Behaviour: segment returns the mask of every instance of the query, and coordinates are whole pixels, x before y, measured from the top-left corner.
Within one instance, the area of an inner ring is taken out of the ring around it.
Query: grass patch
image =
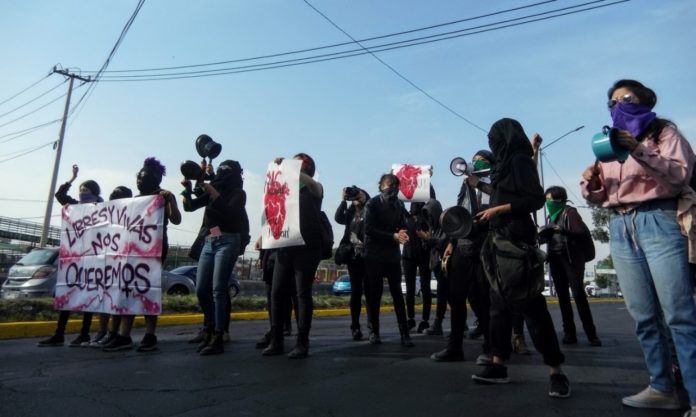
[[[57,320],[58,312],[53,309],[53,298],[47,297],[45,298],[30,298],[6,300],[0,298],[0,322],[37,321],[50,321]],[[163,314],[201,313],[196,295],[174,296],[164,295],[163,300]],[[232,301],[232,311],[266,311],[266,298],[262,296],[237,296]],[[325,309],[348,308],[351,296],[313,295],[314,309]],[[382,301],[382,305],[392,305],[392,297],[384,295]]]

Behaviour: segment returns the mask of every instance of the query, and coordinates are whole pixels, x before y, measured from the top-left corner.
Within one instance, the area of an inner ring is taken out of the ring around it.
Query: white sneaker
[[[622,403],[627,406],[636,408],[655,409],[675,410],[680,408],[680,402],[675,392],[665,393],[648,386],[646,389],[634,395],[622,398]]]

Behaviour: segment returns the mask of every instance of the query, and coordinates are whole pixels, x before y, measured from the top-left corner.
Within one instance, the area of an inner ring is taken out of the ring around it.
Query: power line
[[[565,189],[577,199],[577,201],[582,201],[572,190],[564,181],[557,171],[555,169],[546,155],[546,154],[542,153],[542,157],[546,160],[552,170],[556,175],[561,183],[564,185]]]
[[[82,109],[93,92],[96,85],[100,80],[103,73],[107,68],[116,52],[119,48],[122,42],[138,14],[145,2],[145,0],[139,0],[135,9],[125,24],[118,38],[104,62],[99,70],[93,77],[93,81],[83,95],[78,100],[69,114],[71,116],[75,114],[70,123],[70,127],[79,115]]]
[[[5,124],[0,124],[0,128],[6,126],[22,119],[43,109],[59,100],[67,95],[67,93],[65,93],[60,96],[59,96],[47,103],[29,112],[24,114],[21,116],[9,121],[4,123]]]
[[[2,114],[0,114],[0,118],[1,118],[18,110],[28,105],[53,91],[65,83],[68,80],[64,80],[59,84],[36,97],[28,101],[23,104],[8,111]]]
[[[51,75],[50,73],[48,74],[37,81],[33,83],[19,92],[6,99],[1,102],[0,101],[0,105],[2,105],[10,101],[16,97],[22,94],[40,83],[50,76]]]
[[[584,12],[627,2],[631,0],[620,0],[612,3],[589,7],[515,23],[511,23],[495,27],[490,27],[535,16],[545,15],[563,10],[580,7],[590,4],[607,1],[608,0],[597,0],[591,2],[513,19],[501,21],[466,29],[395,42],[358,49],[317,55],[301,58],[277,61],[267,63],[207,70],[158,74],[124,75],[104,76],[99,80],[103,82],[126,82],[172,80],[215,76],[258,71],[295,66],[365,55],[372,52],[382,52],[431,43],[489,32]],[[459,33],[485,27],[489,28],[467,33]],[[450,36],[444,36],[451,33],[457,33]]]
[[[61,121],[61,119],[56,119],[51,121],[28,128],[13,132],[2,135],[0,135],[0,139],[11,136],[14,136],[1,142],[0,140],[0,144],[8,142],[18,138],[19,137],[32,133],[35,131]]]
[[[304,0],[305,4],[306,4],[326,20],[333,26],[340,31],[367,52],[379,62],[386,67],[393,73],[430,99],[454,115],[463,120],[467,123],[485,133],[487,131],[482,128],[436,98],[427,92],[408,78],[402,74],[375,54],[367,49],[359,42],[347,32],[330,19],[330,18],[313,6],[308,0]]]
[[[238,59],[213,62],[207,63],[165,67],[138,69],[102,71],[105,73],[123,73],[138,72],[161,71],[212,66],[265,59],[316,51],[326,49],[330,49],[355,43],[355,41],[347,42],[333,44],[278,53]],[[558,0],[548,0],[527,5],[462,19],[399,32],[361,39],[357,41],[363,43],[365,42],[408,34],[456,24],[512,12],[534,7],[548,3],[554,2]],[[97,71],[84,71],[88,73]]]
[[[39,150],[49,145],[51,145],[55,144],[55,140],[50,142],[46,143],[37,147],[27,150],[27,151],[15,156],[1,160],[0,159],[0,163],[8,162],[8,161],[16,159]]]
[[[0,198],[0,201],[22,202],[41,203],[45,203],[45,201],[44,200],[28,199],[7,198],[6,198]]]

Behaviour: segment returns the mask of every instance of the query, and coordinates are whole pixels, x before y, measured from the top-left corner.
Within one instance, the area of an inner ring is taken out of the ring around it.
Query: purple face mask
[[[623,102],[619,102],[612,108],[610,108],[610,112],[613,123],[613,127],[623,130],[629,131],[634,137],[638,137],[656,117],[656,113],[652,112],[650,107],[643,105]]]

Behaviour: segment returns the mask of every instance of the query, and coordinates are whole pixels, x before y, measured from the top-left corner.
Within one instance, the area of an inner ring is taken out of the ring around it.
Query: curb
[[[50,336],[54,334],[56,325],[56,321],[34,321],[30,322],[22,322],[0,323],[0,340],[14,339],[46,336]],[[203,314],[169,314],[159,316],[158,321],[158,326],[200,325],[203,321]],[[260,320],[268,320],[268,312],[264,311],[255,312],[232,312],[232,321]],[[314,310],[313,317],[323,317],[342,316],[350,314],[350,309],[346,308],[330,309]],[[68,321],[65,332],[67,334],[80,332],[82,324],[82,319],[72,319]],[[136,316],[134,323],[134,327],[144,327],[144,316]],[[380,312],[386,312],[393,311],[393,306],[382,306]]]
[[[20,322],[0,323],[0,340],[47,336],[51,336],[55,331],[56,321],[33,321],[31,322]],[[169,314],[158,316],[158,326],[200,325],[203,321],[203,314]],[[232,312],[232,321],[256,320],[266,320],[269,312],[265,311],[254,312],[249,311],[245,312]],[[336,309],[318,309],[313,312],[313,317],[323,317],[342,316],[350,314],[350,308],[340,308]],[[67,323],[65,334],[78,333],[82,325],[82,319],[72,319]],[[589,303],[600,302],[623,302],[623,299],[588,299]],[[134,327],[144,327],[144,316],[137,316],[134,323]],[[393,312],[393,306],[381,306],[380,312]],[[558,304],[557,299],[547,299],[547,304]]]

